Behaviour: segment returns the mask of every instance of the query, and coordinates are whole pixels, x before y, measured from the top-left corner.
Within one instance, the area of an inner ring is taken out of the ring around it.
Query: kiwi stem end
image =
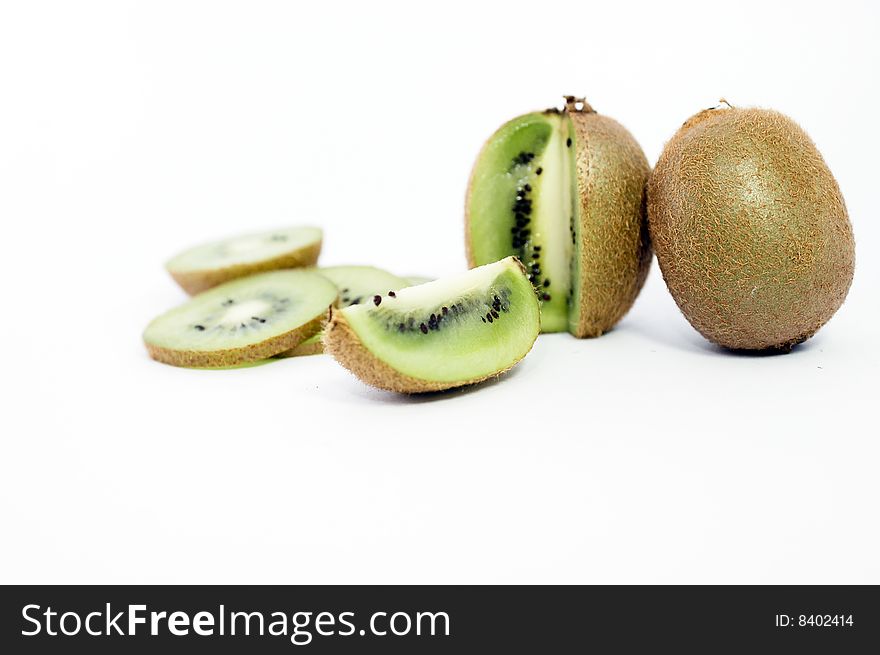
[[[584,97],[579,98],[572,96],[563,96],[566,103],[566,111],[574,113],[596,113],[596,112]]]

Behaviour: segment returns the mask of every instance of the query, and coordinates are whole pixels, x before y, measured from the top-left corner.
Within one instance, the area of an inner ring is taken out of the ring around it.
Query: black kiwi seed
[[[203,331],[206,329],[205,326],[201,325],[195,325],[194,328],[195,329],[198,331]]]
[[[426,323],[421,323],[419,327],[419,328],[423,334],[427,334],[428,332],[428,327],[424,324]]]
[[[481,318],[482,322],[486,323],[486,321],[485,317],[480,316],[482,317]]]
[[[494,309],[492,309],[490,313],[491,313],[492,317],[496,319],[499,318],[499,313]]]
[[[222,303],[225,307],[234,303],[234,300],[232,299],[228,299]]]
[[[395,298],[396,297],[396,293],[393,290],[388,292],[389,297]]]
[[[404,323],[400,323],[398,326],[398,331],[402,333],[405,332],[405,325]]]
[[[545,288],[550,286],[550,281],[549,279],[545,279],[543,283],[543,285]]]
[[[572,143],[572,139],[570,138],[568,138],[566,142],[566,146],[569,147],[571,147]]]
[[[543,300],[545,301],[549,301],[551,300],[551,296],[549,294],[545,293],[544,293],[542,297]]]
[[[441,309],[442,315],[445,316],[448,314],[449,310],[449,308],[445,306],[444,305]]]
[[[261,323],[266,323],[266,319],[254,316],[253,315],[250,319],[255,320]]]
[[[536,172],[536,175],[541,175],[543,171],[542,167],[538,167],[535,172]]]
[[[486,316],[486,320],[490,323],[494,322],[493,321],[493,318],[491,313],[489,312],[487,312]]]
[[[380,295],[376,295],[373,297],[373,301],[376,306],[380,305],[382,299]]]

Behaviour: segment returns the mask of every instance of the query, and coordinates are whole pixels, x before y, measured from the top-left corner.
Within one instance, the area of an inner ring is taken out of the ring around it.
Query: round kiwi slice
[[[155,319],[148,325],[143,336],[150,356],[159,361],[178,366],[201,367],[223,367],[266,358],[294,347],[304,340],[318,333],[327,314],[328,307],[336,301],[337,293],[335,286],[321,275],[308,271],[287,270],[264,273],[229,282],[197,295],[184,304],[171,310]]]
[[[384,295],[375,295],[369,302],[332,311],[324,333],[324,349],[364,382],[383,389],[406,393],[436,391],[478,382],[508,370],[529,352],[540,330],[540,312],[538,303],[524,267],[515,257],[508,258],[458,275]]]
[[[596,337],[611,328],[630,308],[645,281],[651,257],[644,205],[644,189],[650,169],[643,152],[629,132],[614,120],[596,113],[584,100],[568,96],[564,110],[553,109],[517,117],[500,128],[483,147],[472,172],[466,198],[466,242],[469,264],[474,267],[512,254],[522,259],[542,305],[542,328],[544,332],[569,331],[577,337]]]
[[[669,289],[686,318],[703,336],[724,347],[740,350],[786,350],[812,336],[842,305],[852,281],[854,268],[854,240],[844,201],[833,175],[808,135],[791,119],[775,111],[755,108],[734,108],[727,105],[703,111],[688,119],[664,148],[649,182],[648,201],[650,228],[662,273]]]
[[[293,227],[230,238],[197,246],[178,254],[166,263],[166,268],[182,288],[190,294],[195,294],[230,280],[265,271],[311,266],[317,261],[322,246],[322,230],[312,227]]]

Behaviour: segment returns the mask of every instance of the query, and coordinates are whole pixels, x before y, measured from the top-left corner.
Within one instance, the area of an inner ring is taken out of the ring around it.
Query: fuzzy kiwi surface
[[[836,180],[808,135],[791,118],[770,109],[726,107],[705,110],[688,119],[665,146],[650,180],[648,198],[650,233],[665,282],[687,320],[707,339],[726,348],[741,350],[786,350],[812,336],[842,306],[854,273],[854,238],[847,211]]]
[[[225,283],[195,296],[185,303],[154,319],[146,328],[143,337],[150,356],[163,363],[187,367],[227,367],[263,359],[291,349],[320,331],[330,306],[337,300],[337,289],[331,282],[317,273],[298,270],[283,270],[260,274]]]
[[[564,110],[552,109],[520,116],[502,126],[484,145],[471,174],[466,200],[466,244],[469,266],[478,266],[512,254],[523,261],[542,308],[542,328],[544,332],[568,331],[578,337],[597,337],[611,328],[630,308],[645,281],[651,257],[644,198],[650,168],[644,154],[632,135],[619,123],[594,111],[584,100],[568,96]]]
[[[313,266],[317,261],[322,246],[322,230],[312,227],[294,227],[265,232],[248,234],[202,244],[180,253],[166,263],[166,268],[178,284],[191,296],[228,281],[265,271]]]
[[[277,358],[287,358],[323,354],[322,332],[319,332],[303,341],[295,347],[289,350],[284,351],[274,356]]]
[[[512,257],[464,273],[374,298],[371,302],[332,310],[323,338],[324,350],[363,381],[378,388],[404,393],[417,393],[442,390],[474,383],[499,375],[513,366],[529,352],[540,330],[540,310],[533,288],[521,263]]]

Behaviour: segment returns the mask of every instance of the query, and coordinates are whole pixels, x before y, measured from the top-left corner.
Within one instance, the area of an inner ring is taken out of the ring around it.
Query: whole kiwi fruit
[[[854,273],[854,238],[842,195],[830,170],[810,138],[794,121],[779,112],[757,108],[735,108],[723,101],[725,105],[702,111],[687,120],[665,147],[650,178],[648,188],[649,230],[664,280],[685,317],[705,338],[726,348],[738,350],[788,350],[812,336],[842,306]]]

